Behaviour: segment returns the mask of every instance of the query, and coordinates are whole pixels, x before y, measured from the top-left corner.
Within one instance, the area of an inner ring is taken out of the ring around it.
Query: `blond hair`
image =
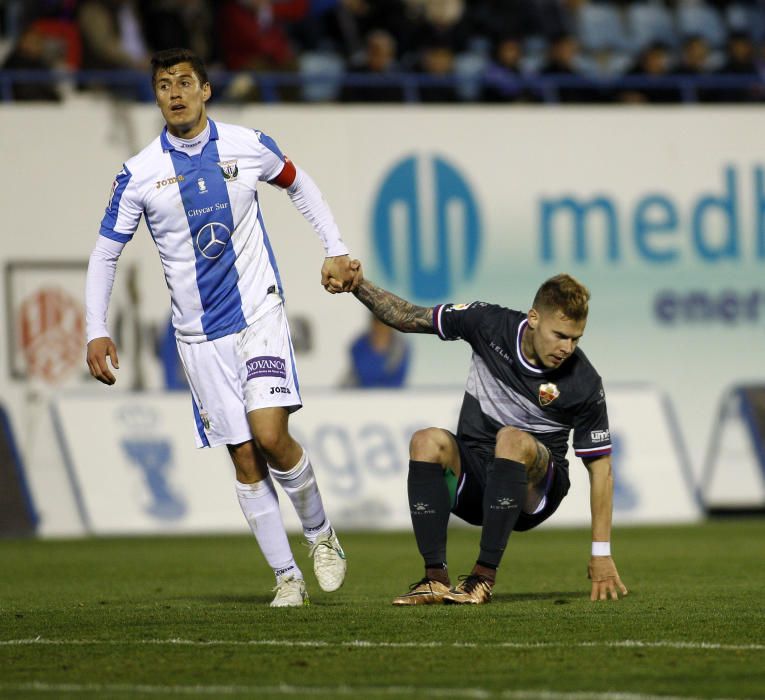
[[[559,311],[565,316],[575,321],[586,320],[588,313],[588,302],[590,298],[590,290],[570,275],[562,273],[548,279],[540,286],[534,298],[532,307],[539,311]]]

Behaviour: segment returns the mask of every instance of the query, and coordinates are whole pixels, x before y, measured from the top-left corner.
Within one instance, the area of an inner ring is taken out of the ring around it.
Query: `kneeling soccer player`
[[[589,471],[592,527],[592,546],[588,572],[592,581],[591,600],[615,599],[627,593],[610,553],[613,483],[610,436],[606,404],[601,378],[578,346],[586,325],[590,292],[570,275],[562,274],[542,283],[527,314],[484,302],[418,307],[363,279],[354,295],[385,323],[401,331],[437,334],[443,340],[463,339],[470,344],[473,354],[456,435],[438,426],[417,431],[411,438],[408,483],[408,498],[415,537],[425,565],[425,577],[393,601],[393,605],[447,604],[480,604],[490,602],[498,568],[511,532],[532,529],[554,514],[570,486],[566,456],[569,434],[573,429],[573,446]],[[447,524],[451,513],[482,528],[479,554],[471,572],[452,586],[446,563]]]

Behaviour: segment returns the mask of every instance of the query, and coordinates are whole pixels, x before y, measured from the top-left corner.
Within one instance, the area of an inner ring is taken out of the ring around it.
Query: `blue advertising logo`
[[[612,449],[612,467],[615,478],[614,479],[613,501],[614,509],[618,511],[628,511],[633,510],[638,507],[639,501],[638,494],[628,480],[622,470],[625,447],[623,436],[612,431],[611,435]]]
[[[453,290],[456,282],[471,279],[476,270],[481,240],[481,223],[476,201],[466,180],[456,168],[440,157],[420,158],[409,156],[395,164],[385,176],[373,208],[372,230],[374,250],[382,272],[388,281],[406,289],[411,296],[423,300],[444,300]]]
[[[126,454],[130,459],[141,471],[151,500],[145,509],[147,513],[161,520],[174,520],[182,517],[186,511],[186,505],[181,496],[174,493],[168,480],[168,472],[173,468],[172,451],[172,446],[169,440],[161,438],[153,439],[134,438],[122,440],[121,445]]]

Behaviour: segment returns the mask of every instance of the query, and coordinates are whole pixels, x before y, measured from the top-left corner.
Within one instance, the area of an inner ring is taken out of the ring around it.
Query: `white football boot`
[[[332,528],[327,532],[319,535],[313,544],[310,544],[309,555],[314,561],[314,573],[322,590],[329,592],[339,589],[343,585],[347,567],[346,556]]]
[[[300,607],[309,605],[309,601],[304,580],[289,576],[280,581],[273,590],[276,594],[269,607]]]

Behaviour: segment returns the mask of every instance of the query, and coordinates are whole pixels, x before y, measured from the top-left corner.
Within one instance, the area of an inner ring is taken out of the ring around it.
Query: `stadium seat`
[[[492,52],[492,43],[490,37],[484,36],[472,36],[469,40],[467,49],[470,53],[474,53],[489,58]]]
[[[46,39],[46,44],[57,45],[61,48],[53,53],[61,54],[67,67],[72,70],[80,69],[82,64],[82,40],[77,25],[73,22],[51,18],[40,18],[31,23],[31,27]]]
[[[300,55],[299,62],[299,72],[301,79],[301,95],[303,100],[307,102],[316,102],[331,101],[337,98],[340,92],[345,68],[342,58],[335,54],[320,52],[307,52]]]
[[[651,43],[660,42],[670,47],[674,47],[678,44],[673,18],[670,12],[666,7],[651,3],[641,2],[632,4],[627,10],[627,25],[633,51],[640,51]]]
[[[462,101],[474,101],[480,97],[482,85],[482,79],[488,62],[485,56],[475,53],[464,52],[456,55],[454,63],[454,73],[457,79],[456,91]]]
[[[765,39],[765,14],[759,5],[755,6],[743,3],[733,3],[726,8],[726,23],[731,32],[743,32],[748,34],[755,43],[762,43]]]
[[[622,51],[629,48],[629,44],[620,10],[613,5],[607,4],[585,4],[579,12],[577,32],[580,43],[585,50],[594,52],[611,50]]]
[[[711,6],[701,3],[686,3],[677,7],[676,14],[678,31],[682,37],[695,36],[702,36],[713,49],[718,49],[724,45],[727,36],[727,32],[721,17],[717,11]]]
[[[521,72],[525,75],[538,73],[544,66],[546,59],[546,53],[548,49],[548,42],[544,37],[536,35],[532,35],[524,39],[523,56],[521,60]]]
[[[632,66],[634,60],[631,54],[623,53],[613,53],[605,59],[599,67],[599,74],[603,77],[616,77],[624,75]]]

